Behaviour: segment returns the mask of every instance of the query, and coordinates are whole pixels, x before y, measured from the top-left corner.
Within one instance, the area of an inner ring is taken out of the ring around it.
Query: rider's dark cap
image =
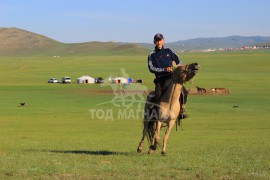
[[[160,40],[164,39],[163,35],[160,33],[159,33],[155,35],[154,38],[154,42],[160,41]]]

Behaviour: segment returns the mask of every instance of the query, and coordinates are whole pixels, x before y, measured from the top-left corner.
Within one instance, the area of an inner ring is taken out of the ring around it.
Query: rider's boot
[[[185,119],[189,117],[188,116],[185,112],[185,109],[184,108],[180,108],[180,112],[177,119],[177,123],[180,127],[181,121],[181,119]]]

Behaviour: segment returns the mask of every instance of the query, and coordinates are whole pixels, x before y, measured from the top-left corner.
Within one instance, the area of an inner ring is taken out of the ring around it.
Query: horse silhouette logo
[[[118,107],[123,107],[128,109],[137,105],[138,109],[142,107],[142,103],[145,103],[146,98],[143,94],[148,94],[148,87],[139,83],[137,83],[129,82],[130,76],[125,72],[127,71],[123,68],[120,69],[121,75],[122,76],[115,76],[111,75],[107,78],[105,79],[105,83],[100,85],[103,87],[108,86],[112,87],[111,88],[114,96],[110,102],[115,106]]]

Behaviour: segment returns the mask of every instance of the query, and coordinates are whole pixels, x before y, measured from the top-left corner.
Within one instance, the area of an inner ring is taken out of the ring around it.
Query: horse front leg
[[[165,135],[163,139],[163,145],[161,153],[163,156],[166,156],[167,152],[166,154],[166,147],[167,143],[171,130],[173,127],[175,123],[175,120],[170,120],[170,121],[167,128]]]
[[[161,124],[163,124],[159,121],[156,122],[156,127],[154,136],[152,142],[152,143],[149,148],[148,154],[150,154],[154,153],[154,150],[155,152],[157,146],[159,143],[160,134]]]
[[[144,119],[144,123],[143,121],[144,126],[142,138],[138,146],[137,151],[139,153],[141,153],[143,148],[143,143],[148,130],[148,122],[149,124],[148,120]]]

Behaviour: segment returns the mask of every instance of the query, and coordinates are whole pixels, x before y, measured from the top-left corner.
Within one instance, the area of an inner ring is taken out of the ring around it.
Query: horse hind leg
[[[157,121],[156,126],[154,137],[152,141],[152,143],[149,148],[148,154],[150,154],[154,153],[156,149],[158,144],[159,144],[159,140],[161,125],[162,125],[161,122]]]
[[[138,146],[137,151],[139,153],[141,153],[143,148],[143,143],[148,130],[148,124],[147,120],[144,120],[144,126],[142,138]]]

